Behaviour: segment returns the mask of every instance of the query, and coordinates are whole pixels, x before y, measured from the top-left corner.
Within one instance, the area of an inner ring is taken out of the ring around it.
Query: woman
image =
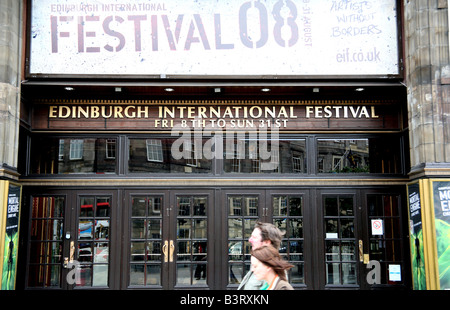
[[[251,269],[255,276],[259,280],[265,280],[267,284],[260,289],[263,290],[293,290],[293,287],[287,282],[286,275],[286,271],[294,266],[283,260],[282,260],[277,250],[272,246],[268,245],[264,245],[256,249],[252,250],[251,265]]]
[[[272,245],[275,249],[279,249],[284,233],[280,230],[274,225],[269,223],[256,222],[255,226],[249,239],[249,243],[250,243],[253,250],[264,245]],[[260,290],[265,281],[256,279],[251,269],[245,276],[239,285],[238,290]]]

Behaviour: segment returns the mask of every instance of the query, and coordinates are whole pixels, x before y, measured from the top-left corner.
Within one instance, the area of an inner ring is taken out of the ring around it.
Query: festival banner
[[[426,290],[426,277],[424,247],[424,240],[422,222],[422,209],[420,193],[420,184],[417,182],[408,185],[408,202],[409,212],[410,242],[411,261],[412,269],[413,289],[418,290]]]
[[[3,258],[0,265],[1,267],[1,290],[15,290],[16,271],[18,255],[19,233],[20,208],[21,196],[21,186],[8,181],[2,181],[4,198],[1,202],[3,203],[2,212],[0,227],[1,228],[0,235],[1,238],[0,243],[0,253]]]

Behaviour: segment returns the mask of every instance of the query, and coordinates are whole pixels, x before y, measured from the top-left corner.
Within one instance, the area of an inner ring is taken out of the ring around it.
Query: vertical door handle
[[[65,268],[69,268],[69,264],[71,265],[73,264],[75,251],[74,241],[72,241],[70,242],[69,257],[64,257],[63,266]]]
[[[363,262],[364,264],[368,264],[370,259],[369,256],[369,254],[364,254],[363,243],[363,241],[361,240],[359,240],[359,258],[360,262]]]
[[[170,239],[170,245],[169,254],[170,252],[169,257],[170,255],[169,261],[172,262],[173,262],[174,245],[173,240],[172,239],[171,241]]]
[[[73,263],[74,259],[75,250],[74,241],[71,241],[70,244],[70,248],[69,263]]]
[[[164,262],[168,262],[168,242],[166,239],[164,242],[163,248]]]
[[[363,241],[361,240],[359,240],[359,258],[360,262],[363,262],[364,260],[363,245]]]

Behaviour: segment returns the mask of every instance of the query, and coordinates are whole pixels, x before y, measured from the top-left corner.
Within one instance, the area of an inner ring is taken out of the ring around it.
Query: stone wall
[[[22,1],[12,0],[0,0],[0,171],[1,169],[0,177],[5,175],[5,170],[14,170],[17,166],[18,144],[20,96],[21,65],[22,27]]]
[[[450,74],[447,1],[441,0],[404,0],[404,31],[405,53],[405,73],[407,88],[408,114],[410,134],[410,153],[412,174],[427,175],[435,175],[450,174],[450,164]]]

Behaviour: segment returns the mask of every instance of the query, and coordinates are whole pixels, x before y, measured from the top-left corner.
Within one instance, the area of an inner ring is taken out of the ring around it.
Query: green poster
[[[7,198],[7,205],[5,225],[5,235],[2,277],[1,282],[1,290],[15,290],[15,279],[17,260],[19,228],[19,215],[20,205],[21,187],[13,184],[9,183]]]
[[[439,276],[440,290],[446,290],[450,289],[450,181],[433,181],[433,195],[435,218],[436,239]]]
[[[426,290],[426,281],[424,255],[423,233],[420,194],[420,190],[419,183],[418,183],[408,185],[408,197],[410,229],[410,238],[411,260],[412,268],[413,288],[416,290]]]

